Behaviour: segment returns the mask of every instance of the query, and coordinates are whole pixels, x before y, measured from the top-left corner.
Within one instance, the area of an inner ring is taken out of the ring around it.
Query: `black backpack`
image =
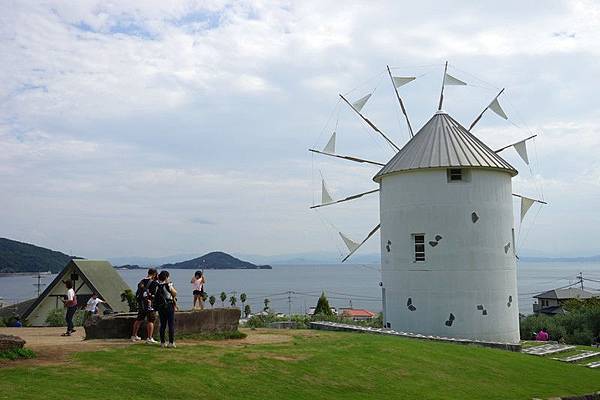
[[[159,283],[156,292],[154,299],[154,306],[163,306],[171,304],[175,301],[174,300],[167,283]]]
[[[146,278],[141,280],[138,284],[138,285],[135,296],[138,302],[139,303],[143,303],[143,302],[146,296],[147,298],[148,292],[148,288],[151,281],[151,280]]]

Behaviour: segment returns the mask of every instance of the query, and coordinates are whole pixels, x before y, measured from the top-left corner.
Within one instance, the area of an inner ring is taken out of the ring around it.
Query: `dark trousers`
[[[77,306],[67,307],[66,318],[67,328],[67,332],[69,332],[73,331],[74,326],[73,325],[73,317],[77,309]]]
[[[158,310],[160,322],[160,342],[165,344],[165,331],[168,325],[169,343],[174,343],[174,308],[173,303],[172,304],[159,307]]]

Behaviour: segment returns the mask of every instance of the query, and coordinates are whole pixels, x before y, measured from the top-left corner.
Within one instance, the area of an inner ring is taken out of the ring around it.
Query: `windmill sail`
[[[359,248],[360,244],[361,243],[356,242],[349,238],[341,232],[338,232],[340,236],[344,242],[349,251],[352,252],[356,251]]]
[[[521,208],[520,212],[521,218],[521,222],[522,222],[527,212],[536,201],[536,200],[522,196],[521,197]]]
[[[527,151],[526,140],[525,140],[512,144],[514,148],[519,155],[528,166],[529,164],[528,155]]]
[[[398,88],[407,84],[416,79],[416,77],[392,77],[393,82],[395,87]]]
[[[346,237],[340,232],[339,233],[349,250],[350,251],[348,255],[342,259],[342,263],[346,261],[351,255],[366,242],[380,229],[381,225],[382,224],[378,224],[366,237],[362,242],[358,243],[353,241]]]
[[[333,198],[332,197],[328,191],[326,187],[325,182],[326,181],[322,180],[322,204],[325,204],[333,202]]]
[[[359,112],[360,112],[372,95],[371,93],[367,95],[352,103],[352,107],[354,108]]]
[[[499,116],[506,120],[508,119],[508,117],[505,113],[500,104],[497,98],[495,98],[490,104],[488,107],[490,109]]]
[[[445,85],[467,85],[467,83],[458,79],[447,73],[445,73],[445,77],[444,82]]]
[[[328,153],[334,154],[335,152],[336,136],[336,132],[334,131],[328,142],[324,148],[323,147],[323,152]]]

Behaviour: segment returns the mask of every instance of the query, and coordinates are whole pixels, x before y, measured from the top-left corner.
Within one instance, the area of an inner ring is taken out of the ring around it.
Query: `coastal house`
[[[315,314],[316,307],[309,307],[307,311],[306,310],[306,315],[311,316]],[[338,315],[338,310],[334,307],[330,307],[331,310],[333,315]]]
[[[585,299],[595,297],[593,293],[584,290],[584,289],[571,287],[571,288],[549,290],[533,297],[538,300],[533,305],[533,312],[536,314],[543,314],[552,315],[564,313],[563,306],[565,302],[574,299]]]
[[[341,308],[339,312],[342,317],[346,318],[350,318],[354,321],[370,321],[375,317],[376,313],[370,311],[365,309],[343,308]]]
[[[110,310],[116,312],[129,312],[128,303],[121,301],[121,293],[129,287],[108,261],[72,259],[47,287],[41,295],[21,314],[21,318],[33,326],[45,326],[47,315],[54,310],[63,308],[62,299],[66,292],[63,282],[70,279],[74,282],[74,286],[79,306],[84,307],[94,291],[106,303],[99,306],[99,312]]]

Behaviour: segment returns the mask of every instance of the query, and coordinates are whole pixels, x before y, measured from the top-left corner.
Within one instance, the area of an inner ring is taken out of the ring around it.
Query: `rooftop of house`
[[[572,288],[560,289],[556,289],[550,290],[534,296],[534,298],[543,299],[554,299],[558,300],[577,299],[585,299],[590,298],[598,296],[586,290],[579,288],[570,287]]]
[[[340,310],[343,316],[354,317],[373,317],[376,315],[375,313],[365,309],[351,309],[347,308],[349,309],[342,309]]]

